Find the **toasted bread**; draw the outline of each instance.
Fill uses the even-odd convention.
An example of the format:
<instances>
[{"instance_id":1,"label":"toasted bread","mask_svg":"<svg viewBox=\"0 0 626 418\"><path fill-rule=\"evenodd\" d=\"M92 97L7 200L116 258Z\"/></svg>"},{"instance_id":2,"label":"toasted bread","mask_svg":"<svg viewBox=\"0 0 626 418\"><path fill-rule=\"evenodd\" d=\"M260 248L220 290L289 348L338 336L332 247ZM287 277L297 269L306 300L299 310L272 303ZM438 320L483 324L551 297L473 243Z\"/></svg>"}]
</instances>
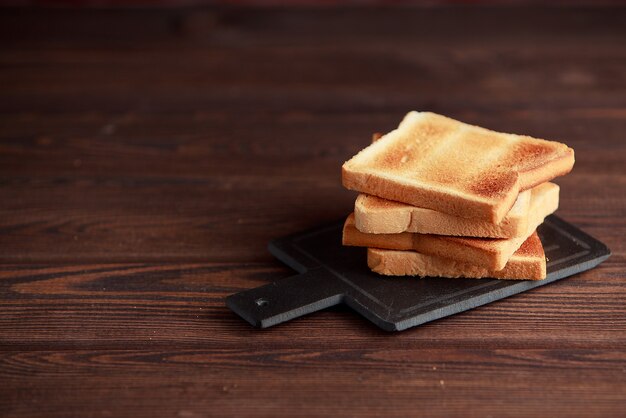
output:
<instances>
[{"instance_id":1,"label":"toasted bread","mask_svg":"<svg viewBox=\"0 0 626 418\"><path fill-rule=\"evenodd\" d=\"M371 234L360 232L356 227L354 214L350 215L345 222L343 232L343 244L349 246L358 246L398 250L412 250L426 254L435 255L453 259L494 270L502 270L511 256L546 217L558 208L559 187L549 182L544 188L537 190L536 196L532 196L527 223L527 232L521 236L503 239L447 236L404 232L396 234Z\"/></svg>"},{"instance_id":2,"label":"toasted bread","mask_svg":"<svg viewBox=\"0 0 626 418\"><path fill-rule=\"evenodd\" d=\"M428 255L412 251L402 251L368 248L368 265L372 271L384 275L401 276L445 277L456 278L460 277L471 278L493 278L517 280L540 280L546 278L546 261L543 247L535 231L529 237L511 257L504 268L496 271L446 258L437 256Z\"/></svg>"},{"instance_id":3,"label":"toasted bread","mask_svg":"<svg viewBox=\"0 0 626 418\"><path fill-rule=\"evenodd\" d=\"M390 234L404 232L412 232L428 234L498 238L509 238L526 234L528 230L527 223L529 209L532 195L538 198L550 188L557 189L553 193L558 193L558 185L551 183L544 183L529 190L522 192L505 218L498 224L476 219L458 217L440 212L391 201L374 196L361 194L357 197L354 210L356 227L360 232L379 234Z\"/></svg>"},{"instance_id":4,"label":"toasted bread","mask_svg":"<svg viewBox=\"0 0 626 418\"><path fill-rule=\"evenodd\" d=\"M345 187L364 193L465 218L477 218L496 224L500 223L512 207L520 192L569 172L574 165L574 150L561 143L512 134L499 133L467 124L430 112L409 112L397 128L371 144L345 163L342 168L342 180Z\"/></svg>"}]
</instances>

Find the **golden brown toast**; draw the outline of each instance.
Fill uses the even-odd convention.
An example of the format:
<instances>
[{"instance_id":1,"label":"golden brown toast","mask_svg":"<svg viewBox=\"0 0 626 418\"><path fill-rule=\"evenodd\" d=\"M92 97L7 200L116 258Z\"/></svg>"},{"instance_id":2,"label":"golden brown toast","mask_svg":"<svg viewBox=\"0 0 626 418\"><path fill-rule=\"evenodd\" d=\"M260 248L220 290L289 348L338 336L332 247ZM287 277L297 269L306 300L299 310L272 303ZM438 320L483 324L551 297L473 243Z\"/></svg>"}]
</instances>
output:
<instances>
[{"instance_id":1,"label":"golden brown toast","mask_svg":"<svg viewBox=\"0 0 626 418\"><path fill-rule=\"evenodd\" d=\"M354 210L356 227L360 232L379 234L390 234L404 232L412 232L428 234L499 238L507 238L524 235L528 230L527 223L530 204L533 195L537 199L545 193L552 192L558 194L558 185L551 183L543 183L519 194L518 199L502 221L497 224L478 219L464 218L424 208L420 208L402 203L391 201L374 196L361 194L357 197Z\"/></svg>"},{"instance_id":2,"label":"golden brown toast","mask_svg":"<svg viewBox=\"0 0 626 418\"><path fill-rule=\"evenodd\" d=\"M546 261L543 247L535 231L529 237L511 257L504 268L496 271L446 258L424 254L412 251L402 251L368 248L368 265L372 271L385 275L400 276L415 276L446 277L455 278L459 277L474 278L493 278L517 280L540 280L546 278Z\"/></svg>"},{"instance_id":3,"label":"golden brown toast","mask_svg":"<svg viewBox=\"0 0 626 418\"><path fill-rule=\"evenodd\" d=\"M371 144L345 163L342 168L342 180L345 187L364 193L465 218L477 218L493 223L500 223L513 205L520 192L569 172L574 165L574 150L561 143L512 134L500 133L467 124L431 112L409 112L397 128Z\"/></svg>"},{"instance_id":4,"label":"golden brown toast","mask_svg":"<svg viewBox=\"0 0 626 418\"><path fill-rule=\"evenodd\" d=\"M343 232L343 244L349 246L357 246L399 250L411 250L426 254L440 256L483 267L493 271L502 269L513 254L544 219L548 215L558 209L558 187L547 187L531 200L527 224L527 232L521 236L510 238L487 238L461 237L403 232L396 234L371 234L360 232L356 227L354 214L350 215L345 222Z\"/></svg>"}]
</instances>

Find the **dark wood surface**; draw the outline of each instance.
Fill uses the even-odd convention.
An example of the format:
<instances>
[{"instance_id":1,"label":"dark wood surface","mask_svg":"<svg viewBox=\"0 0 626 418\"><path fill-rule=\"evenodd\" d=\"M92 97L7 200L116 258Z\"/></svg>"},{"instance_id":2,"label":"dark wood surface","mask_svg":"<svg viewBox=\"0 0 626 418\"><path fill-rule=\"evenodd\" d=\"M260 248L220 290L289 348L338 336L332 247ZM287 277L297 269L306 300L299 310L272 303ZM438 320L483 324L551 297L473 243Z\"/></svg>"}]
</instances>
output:
<instances>
[{"instance_id":1,"label":"dark wood surface","mask_svg":"<svg viewBox=\"0 0 626 418\"><path fill-rule=\"evenodd\" d=\"M108 417L309 416L624 416L626 405L626 46L625 9L441 9L202 10L50 11L3 10L0 21L0 416ZM259 332L226 309L224 296L292 274L265 250L268 240L347 215L355 197L340 186L340 165L368 142L371 132L390 130L409 109L432 110L487 127L564 141L577 151L575 171L557 181L562 187L559 215L606 243L614 251L611 259L592 271L477 309L396 334L385 333L345 308L332 309Z\"/></svg>"}]
</instances>

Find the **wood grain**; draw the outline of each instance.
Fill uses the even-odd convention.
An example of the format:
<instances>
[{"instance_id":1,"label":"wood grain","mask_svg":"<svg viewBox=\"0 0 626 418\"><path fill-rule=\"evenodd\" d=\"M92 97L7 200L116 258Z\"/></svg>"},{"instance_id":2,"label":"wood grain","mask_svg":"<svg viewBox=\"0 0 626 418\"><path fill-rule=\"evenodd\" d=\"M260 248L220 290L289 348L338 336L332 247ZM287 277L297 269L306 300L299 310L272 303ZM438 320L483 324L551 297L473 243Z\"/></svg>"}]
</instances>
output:
<instances>
[{"instance_id":1,"label":"wood grain","mask_svg":"<svg viewBox=\"0 0 626 418\"><path fill-rule=\"evenodd\" d=\"M506 414L512 406L495 398L515 403L516 414L555 413L574 414L593 398L595 413L611 415L623 405L626 359L626 306L622 303L626 293L620 273L625 266L612 261L608 266L518 296L398 334L382 332L346 309L333 309L261 332L252 328L224 308L223 297L233 292L262 284L289 271L275 264L112 264L69 266L4 266L0 275L1 305L0 385L3 393L12 393L13 416L27 415L35 406L41 415L55 414L67 407L98 410L100 414L147 416L157 411L164 415L193 413L199 416L224 415L279 415L307 405L303 415L347 414L405 416L416 408L439 409L453 415L465 415L464 408L476 408L470 415ZM383 394L385 402L371 396Z\"/></svg>"},{"instance_id":2,"label":"wood grain","mask_svg":"<svg viewBox=\"0 0 626 418\"><path fill-rule=\"evenodd\" d=\"M626 104L626 11L622 8L486 8L240 9L231 7L187 10L51 10L5 9L0 15L0 331L0 416L131 416L135 417L282 416L551 416L620 417L626 408L626 164ZM606 243L614 254L599 267L566 280L397 334L383 332L345 307L334 308L263 331L254 330L224 306L225 296L293 274L266 252L268 240L346 216L355 196L341 187L339 165L367 143L372 132L390 130L409 109L435 111L490 128L563 141L576 150L576 169L558 181L562 189L559 215Z\"/></svg>"}]
</instances>

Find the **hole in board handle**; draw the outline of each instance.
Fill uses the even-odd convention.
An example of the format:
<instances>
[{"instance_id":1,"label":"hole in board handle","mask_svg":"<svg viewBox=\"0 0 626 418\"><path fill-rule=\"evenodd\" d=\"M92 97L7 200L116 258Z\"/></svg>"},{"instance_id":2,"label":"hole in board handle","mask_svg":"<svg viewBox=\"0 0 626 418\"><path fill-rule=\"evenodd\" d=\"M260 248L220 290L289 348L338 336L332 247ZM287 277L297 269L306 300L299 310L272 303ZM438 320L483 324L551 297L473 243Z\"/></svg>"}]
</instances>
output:
<instances>
[{"instance_id":1,"label":"hole in board handle","mask_svg":"<svg viewBox=\"0 0 626 418\"><path fill-rule=\"evenodd\" d=\"M257 306L262 307L267 306L269 303L269 301L263 298L258 298L260 299L256 299L255 302Z\"/></svg>"}]
</instances>

